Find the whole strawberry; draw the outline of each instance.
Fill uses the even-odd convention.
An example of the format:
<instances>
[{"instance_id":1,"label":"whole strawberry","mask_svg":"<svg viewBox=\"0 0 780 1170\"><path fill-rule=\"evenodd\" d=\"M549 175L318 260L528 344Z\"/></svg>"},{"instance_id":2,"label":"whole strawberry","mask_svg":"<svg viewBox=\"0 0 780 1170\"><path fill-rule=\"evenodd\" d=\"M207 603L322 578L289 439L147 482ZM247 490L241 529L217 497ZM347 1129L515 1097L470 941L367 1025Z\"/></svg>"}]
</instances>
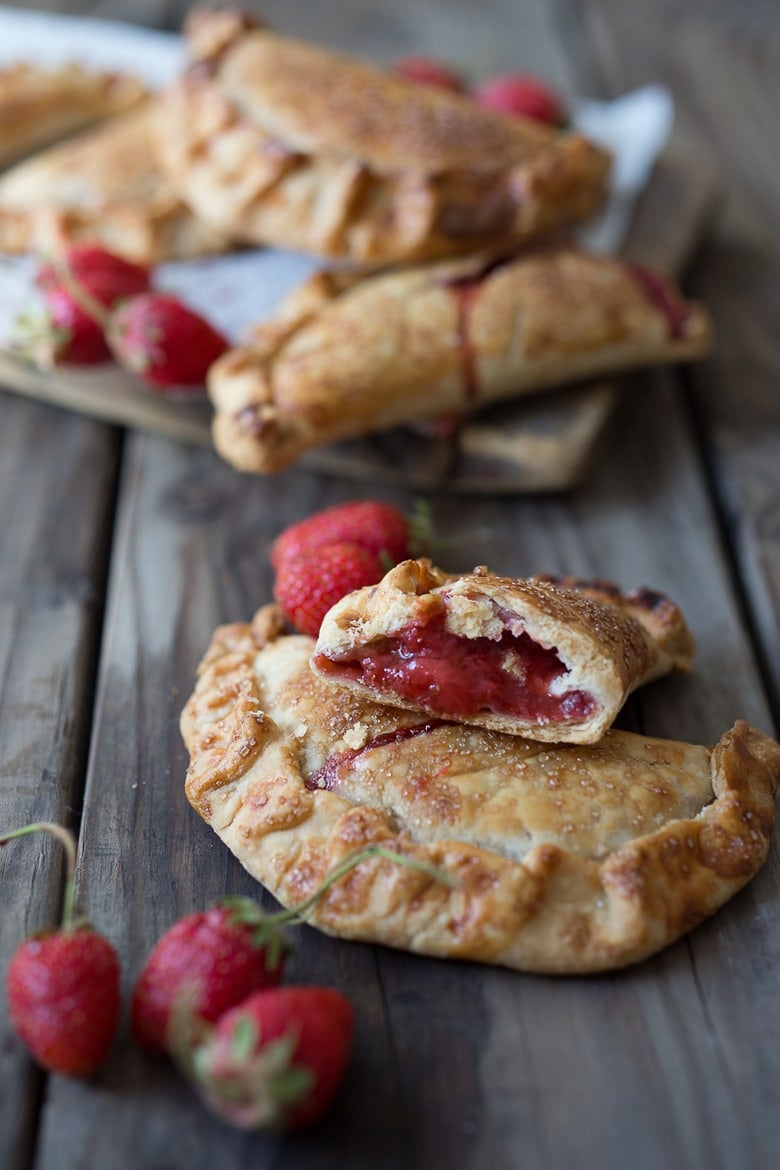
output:
<instances>
[{"instance_id":1,"label":"whole strawberry","mask_svg":"<svg viewBox=\"0 0 780 1170\"><path fill-rule=\"evenodd\" d=\"M118 957L112 945L88 925L74 918L73 899L75 860L75 845L70 834L59 826L41 822L2 836L0 843L33 831L44 830L54 835L65 845L68 867L62 922L60 929L28 939L14 953L7 973L6 988L11 1023L36 1060L47 1069L71 1076L85 1076L95 1071L106 1059L117 1028L120 1004L120 971Z\"/></svg>"},{"instance_id":2,"label":"whole strawberry","mask_svg":"<svg viewBox=\"0 0 780 1170\"><path fill-rule=\"evenodd\" d=\"M301 904L269 914L250 898L230 897L205 912L192 914L180 920L158 941L139 976L133 993L131 1016L133 1036L144 1049L172 1053L182 1046L182 1023L185 1027L184 1045L202 1034L204 1024L213 1023L256 991L276 986L281 978L284 959L290 947L283 928L302 923L333 884L370 857L380 857L404 867L420 871L439 882L450 885L450 876L425 862L412 859L376 843L347 854Z\"/></svg>"},{"instance_id":3,"label":"whole strawberry","mask_svg":"<svg viewBox=\"0 0 780 1170\"><path fill-rule=\"evenodd\" d=\"M32 358L38 366L99 364L110 360L111 353L104 335L106 312L122 299L149 290L150 269L120 258L98 245L81 244L72 246L60 257L44 262L37 273L36 282L42 291L45 307L41 313L27 313L19 321L12 341L14 348Z\"/></svg>"},{"instance_id":4,"label":"whole strawberry","mask_svg":"<svg viewBox=\"0 0 780 1170\"><path fill-rule=\"evenodd\" d=\"M563 109L558 99L548 86L534 77L528 75L506 74L488 79L474 88L471 95L477 103L498 113L513 116L519 116L551 125L561 126L566 120Z\"/></svg>"},{"instance_id":5,"label":"whole strawberry","mask_svg":"<svg viewBox=\"0 0 780 1170\"><path fill-rule=\"evenodd\" d=\"M200 386L204 385L209 367L228 347L228 341L204 319L173 295L151 292L124 301L112 315L106 334L110 349L119 363L141 376L153 386L162 388Z\"/></svg>"},{"instance_id":6,"label":"whole strawberry","mask_svg":"<svg viewBox=\"0 0 780 1170\"><path fill-rule=\"evenodd\" d=\"M465 88L463 80L459 74L451 67L431 57L423 55L409 55L398 60L393 67L396 73L408 80L456 92L463 92Z\"/></svg>"},{"instance_id":7,"label":"whole strawberry","mask_svg":"<svg viewBox=\"0 0 780 1170\"><path fill-rule=\"evenodd\" d=\"M221 1017L215 1028L191 1049L180 1054L183 1067L198 1088L206 1104L224 1119L239 1127L285 1129L309 1127L320 1120L330 1106L343 1079L350 1053L353 1029L353 1013L349 1001L338 991L321 987L299 986L260 991Z\"/></svg>"},{"instance_id":8,"label":"whole strawberry","mask_svg":"<svg viewBox=\"0 0 780 1170\"><path fill-rule=\"evenodd\" d=\"M139 1045L150 1050L167 1051L170 1046L172 1013L177 1002L187 998L191 1012L201 1019L212 1022L252 993L280 983L285 948L280 934L273 935L266 927L268 919L249 901L238 907L233 904L217 905L204 912L191 914L175 923L159 940L152 951L136 983L132 996L131 1021L133 1036Z\"/></svg>"},{"instance_id":9,"label":"whole strawberry","mask_svg":"<svg viewBox=\"0 0 780 1170\"><path fill-rule=\"evenodd\" d=\"M347 594L359 588L377 583L383 575L383 568L377 556L357 544L339 543L311 549L296 557L286 557L278 567L274 589L274 595L288 621L302 633L317 637L323 619L328 610Z\"/></svg>"},{"instance_id":10,"label":"whole strawberry","mask_svg":"<svg viewBox=\"0 0 780 1170\"><path fill-rule=\"evenodd\" d=\"M394 506L375 500L351 501L325 509L287 528L272 544L270 552L271 563L278 570L283 561L326 545L346 543L360 546L379 558L388 568L409 556L409 524L405 515Z\"/></svg>"},{"instance_id":11,"label":"whole strawberry","mask_svg":"<svg viewBox=\"0 0 780 1170\"><path fill-rule=\"evenodd\" d=\"M151 273L149 267L131 262L111 252L99 245L86 243L70 246L60 258L46 261L42 264L36 277L36 283L45 292L74 282L101 305L108 308L116 304L119 300L146 292L150 289Z\"/></svg>"}]
</instances>

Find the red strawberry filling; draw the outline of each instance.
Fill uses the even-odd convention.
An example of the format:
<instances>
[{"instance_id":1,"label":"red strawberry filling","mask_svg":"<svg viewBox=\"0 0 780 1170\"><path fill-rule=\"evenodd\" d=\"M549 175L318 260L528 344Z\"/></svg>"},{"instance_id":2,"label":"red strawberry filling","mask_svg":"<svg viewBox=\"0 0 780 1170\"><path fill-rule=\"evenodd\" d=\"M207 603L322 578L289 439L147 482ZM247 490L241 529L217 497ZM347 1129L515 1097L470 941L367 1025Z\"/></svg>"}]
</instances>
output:
<instances>
[{"instance_id":1,"label":"red strawberry filling","mask_svg":"<svg viewBox=\"0 0 780 1170\"><path fill-rule=\"evenodd\" d=\"M692 308L680 295L671 283L653 270L638 264L631 264L627 266L630 273L651 303L666 317L671 337L677 339L684 337L686 325L692 313Z\"/></svg>"},{"instance_id":2,"label":"red strawberry filling","mask_svg":"<svg viewBox=\"0 0 780 1170\"><path fill-rule=\"evenodd\" d=\"M524 631L516 634L505 628L499 640L482 637L468 639L447 631L443 613L427 623L413 623L393 636L352 651L335 661L317 653L315 660L318 670L336 677L359 680L369 687L411 702L434 715L465 718L485 711L543 724L568 722L589 717L597 707L593 696L579 689L567 690L552 686L568 672L554 648L543 648Z\"/></svg>"}]
</instances>

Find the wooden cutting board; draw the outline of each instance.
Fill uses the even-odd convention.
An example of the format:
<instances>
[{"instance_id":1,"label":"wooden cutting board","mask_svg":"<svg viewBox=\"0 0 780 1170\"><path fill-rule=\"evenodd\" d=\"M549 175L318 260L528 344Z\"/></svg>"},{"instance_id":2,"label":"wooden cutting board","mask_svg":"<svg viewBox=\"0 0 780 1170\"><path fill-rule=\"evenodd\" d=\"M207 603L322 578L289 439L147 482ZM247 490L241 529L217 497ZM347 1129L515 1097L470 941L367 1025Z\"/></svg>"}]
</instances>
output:
<instances>
[{"instance_id":1,"label":"wooden cutting board","mask_svg":"<svg viewBox=\"0 0 780 1170\"><path fill-rule=\"evenodd\" d=\"M434 428L397 428L368 438L340 443L304 455L298 467L378 483L402 484L412 488L473 492L513 492L560 491L574 487L580 480L626 380L590 383L537 395L489 409L472 417L450 435L437 434ZM0 349L0 385L15 392L120 425L149 430L188 443L210 444L210 407L203 397L164 397L147 389L139 380L117 367L73 368L42 372ZM700 239L715 200L712 178L668 157L660 161L637 207L623 253L679 278Z\"/></svg>"}]
</instances>

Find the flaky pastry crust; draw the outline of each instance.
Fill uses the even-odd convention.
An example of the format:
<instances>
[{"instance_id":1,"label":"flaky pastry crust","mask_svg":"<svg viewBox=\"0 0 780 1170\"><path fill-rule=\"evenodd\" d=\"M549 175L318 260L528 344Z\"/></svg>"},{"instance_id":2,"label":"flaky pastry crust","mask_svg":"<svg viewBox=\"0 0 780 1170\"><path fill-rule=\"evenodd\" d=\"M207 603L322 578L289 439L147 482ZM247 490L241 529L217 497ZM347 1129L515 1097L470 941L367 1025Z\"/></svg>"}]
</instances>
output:
<instances>
[{"instance_id":1,"label":"flaky pastry crust","mask_svg":"<svg viewBox=\"0 0 780 1170\"><path fill-rule=\"evenodd\" d=\"M218 13L201 15L189 38L194 63L166 95L158 140L161 158L180 194L202 218L241 241L291 247L372 265L460 254L500 241L524 241L588 217L603 201L609 162L607 154L576 133L564 134L521 119L503 118L461 96L413 83L379 68L247 25L246 19Z\"/></svg>"},{"instance_id":2,"label":"flaky pastry crust","mask_svg":"<svg viewBox=\"0 0 780 1170\"><path fill-rule=\"evenodd\" d=\"M282 470L307 449L425 417L472 411L487 404L589 378L653 364L693 359L706 353L710 343L710 321L702 306L685 302L666 281L619 261L566 246L549 246L506 258L480 256L357 279L353 274L317 274L290 295L271 318L258 327L250 344L226 353L211 369L208 386L215 406L214 440L222 456L241 470L264 473Z\"/></svg>"},{"instance_id":3,"label":"flaky pastry crust","mask_svg":"<svg viewBox=\"0 0 780 1170\"><path fill-rule=\"evenodd\" d=\"M405 561L391 569L378 585L360 589L342 598L323 619L311 667L324 678L370 700L550 743L596 743L611 725L630 692L672 670L688 670L695 644L679 608L667 597L643 588L623 594L613 583L546 577L519 579L496 576L482 566L470 574L452 576L422 559ZM536 646L555 653L567 669L550 684L553 696L585 693L593 703L585 714L563 711L535 715L503 714L486 708L471 712L446 708L446 700L438 689L414 702L394 687L392 676L379 683L349 669L359 653L382 650L392 637L412 628L438 629L441 624L447 633L457 635L457 642L448 643L459 699L469 684L467 656L459 672L457 655L477 639L497 644L503 635L528 636Z\"/></svg>"},{"instance_id":4,"label":"flaky pastry crust","mask_svg":"<svg viewBox=\"0 0 780 1170\"><path fill-rule=\"evenodd\" d=\"M43 68L29 63L19 62L0 70L0 166L4 167L17 159L105 117L125 111L137 104L146 96L146 90L138 80L126 74L93 71L74 63L52 68Z\"/></svg>"},{"instance_id":5,"label":"flaky pastry crust","mask_svg":"<svg viewBox=\"0 0 780 1170\"><path fill-rule=\"evenodd\" d=\"M225 237L210 226L200 223L176 194L156 162L150 130L157 116L156 99L151 99L136 108L41 153L12 168L0 178L0 252L56 251L68 243L84 239L101 241L108 249L138 262L153 264L170 259L183 259L223 251L227 245Z\"/></svg>"},{"instance_id":6,"label":"flaky pastry crust","mask_svg":"<svg viewBox=\"0 0 780 1170\"><path fill-rule=\"evenodd\" d=\"M443 868L458 881L454 889L374 855L330 889L311 920L327 933L400 947L420 953L494 963L525 970L575 974L610 969L640 960L670 943L714 911L755 874L766 857L774 821L774 796L780 776L780 746L741 721L712 749L611 731L596 746L549 746L462 725L421 723L413 714L373 704L321 682L308 667L313 640L284 634L276 608L266 607L249 623L218 628L201 666L199 682L182 715L182 729L191 759L185 786L189 800L248 870L285 905L297 904L314 890L331 867L360 845L377 843Z\"/></svg>"}]
</instances>

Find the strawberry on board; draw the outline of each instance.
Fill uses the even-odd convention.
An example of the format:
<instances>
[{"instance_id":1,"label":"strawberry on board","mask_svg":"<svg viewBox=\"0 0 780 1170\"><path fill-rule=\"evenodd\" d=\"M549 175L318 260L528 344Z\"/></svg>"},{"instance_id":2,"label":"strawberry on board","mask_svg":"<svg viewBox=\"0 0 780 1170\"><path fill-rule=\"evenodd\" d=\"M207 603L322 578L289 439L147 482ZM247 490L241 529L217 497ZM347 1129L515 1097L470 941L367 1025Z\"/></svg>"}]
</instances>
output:
<instances>
[{"instance_id":1,"label":"strawberry on board","mask_svg":"<svg viewBox=\"0 0 780 1170\"><path fill-rule=\"evenodd\" d=\"M298 986L260 991L221 1017L216 1026L201 1039L178 1053L183 1070L195 1084L207 1105L226 1121L243 1128L290 1129L308 1127L319 1121L329 1108L342 1081L349 1058L353 1029L353 1012L349 1001L338 991L324 987Z\"/></svg>"},{"instance_id":2,"label":"strawberry on board","mask_svg":"<svg viewBox=\"0 0 780 1170\"><path fill-rule=\"evenodd\" d=\"M144 378L151 385L158 388L203 386L210 365L228 348L228 341L203 318L171 294L149 292L122 302L112 315L106 333L110 349L119 363Z\"/></svg>"},{"instance_id":3,"label":"strawberry on board","mask_svg":"<svg viewBox=\"0 0 780 1170\"><path fill-rule=\"evenodd\" d=\"M45 307L41 312L32 311L23 315L17 323L12 343L15 350L29 357L39 366L99 364L111 360L111 353L104 335L106 313L121 300L148 290L150 283L150 269L130 262L95 244L78 244L68 248L62 256L43 262L36 276L36 283L42 291Z\"/></svg>"},{"instance_id":4,"label":"strawberry on board","mask_svg":"<svg viewBox=\"0 0 780 1170\"><path fill-rule=\"evenodd\" d=\"M62 256L55 259L43 260L36 277L36 283L44 292L54 288L67 287L74 282L90 296L107 308L116 304L119 300L148 291L151 284L151 271L147 266L131 262L96 244L84 243L69 246Z\"/></svg>"},{"instance_id":5,"label":"strawberry on board","mask_svg":"<svg viewBox=\"0 0 780 1170\"><path fill-rule=\"evenodd\" d=\"M565 124L566 116L560 101L550 88L536 77L522 74L504 74L487 79L473 89L471 96L477 103L498 113L513 116L519 116L551 125L559 126Z\"/></svg>"},{"instance_id":6,"label":"strawberry on board","mask_svg":"<svg viewBox=\"0 0 780 1170\"><path fill-rule=\"evenodd\" d=\"M274 587L274 596L288 621L302 633L316 637L325 614L345 595L359 588L377 583L385 572L376 554L359 545L343 542L310 549L295 557L287 557L279 564Z\"/></svg>"},{"instance_id":7,"label":"strawberry on board","mask_svg":"<svg viewBox=\"0 0 780 1170\"><path fill-rule=\"evenodd\" d=\"M70 834L58 825L39 823L0 836L0 844L30 832L41 830L51 833L65 845L68 867L62 921L59 929L30 938L17 949L8 968L6 986L9 1014L13 1027L38 1062L49 1070L76 1077L91 1074L105 1061L117 1029L120 1004L120 967L115 949L106 939L74 915L75 844Z\"/></svg>"},{"instance_id":8,"label":"strawberry on board","mask_svg":"<svg viewBox=\"0 0 780 1170\"><path fill-rule=\"evenodd\" d=\"M269 917L247 900L239 907L233 903L214 906L204 912L191 914L178 921L157 941L137 981L132 995L131 1022L134 1039L141 1047L162 1052L169 1050L172 1013L177 1002L186 999L192 1012L201 1019L212 1022L256 991L279 984L286 947L280 933L268 930Z\"/></svg>"},{"instance_id":9,"label":"strawberry on board","mask_svg":"<svg viewBox=\"0 0 780 1170\"><path fill-rule=\"evenodd\" d=\"M348 502L325 509L285 529L276 539L271 547L270 556L272 565L278 570L284 560L301 555L313 549L333 544L347 543L360 546L380 558L387 569L409 555L409 523L405 515L396 507L375 499Z\"/></svg>"}]
</instances>

